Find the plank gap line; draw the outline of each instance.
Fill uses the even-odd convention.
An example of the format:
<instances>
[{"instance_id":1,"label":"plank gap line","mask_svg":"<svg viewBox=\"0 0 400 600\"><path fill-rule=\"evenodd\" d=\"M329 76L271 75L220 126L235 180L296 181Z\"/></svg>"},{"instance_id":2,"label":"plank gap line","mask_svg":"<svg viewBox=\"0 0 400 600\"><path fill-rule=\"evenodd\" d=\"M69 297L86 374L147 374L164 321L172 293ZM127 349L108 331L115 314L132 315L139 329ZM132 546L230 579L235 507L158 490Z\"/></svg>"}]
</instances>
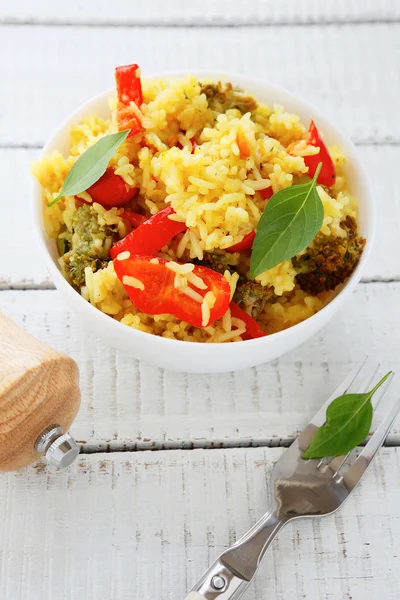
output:
<instances>
[{"instance_id":1,"label":"plank gap line","mask_svg":"<svg viewBox=\"0 0 400 600\"><path fill-rule=\"evenodd\" d=\"M25 150L38 149L42 149L42 148L44 144L38 143L15 144L9 143L1 143L0 141L0 149L9 150Z\"/></svg>"},{"instance_id":2,"label":"plank gap line","mask_svg":"<svg viewBox=\"0 0 400 600\"><path fill-rule=\"evenodd\" d=\"M0 21L0 26L61 27L98 28L169 28L177 29L186 28L243 28L280 27L316 27L349 26L378 25L391 25L395 26L400 24L400 19L396 18L370 19L366 19L352 20L348 18L333 20L284 21L286 20L276 21L259 20L256 22L251 20L247 21L239 21L226 22L216 19L212 22L205 20L193 22L183 20L177 23L166 21L138 21L124 22L116 20L109 20L108 22L76 21L68 20L64 21L60 20L41 20L9 18L5 18Z\"/></svg>"},{"instance_id":3,"label":"plank gap line","mask_svg":"<svg viewBox=\"0 0 400 600\"><path fill-rule=\"evenodd\" d=\"M382 284L399 283L400 281L400 275L399 277L385 278L361 278L360 283L365 284Z\"/></svg>"},{"instance_id":4,"label":"plank gap line","mask_svg":"<svg viewBox=\"0 0 400 600\"><path fill-rule=\"evenodd\" d=\"M101 443L88 443L77 440L77 444L82 444L80 454L120 453L125 452L159 451L192 450L202 449L203 450L226 449L247 448L288 448L293 442L295 438L276 438L232 440L216 441L202 439L196 440L190 440L174 441L176 440L144 442L139 441L130 443L124 442L113 441ZM396 435L388 436L383 447L400 447L400 435ZM357 447L365 447L366 441Z\"/></svg>"},{"instance_id":5,"label":"plank gap line","mask_svg":"<svg viewBox=\"0 0 400 600\"><path fill-rule=\"evenodd\" d=\"M48 282L37 283L31 282L18 282L14 283L0 282L0 292L5 291L40 291L49 290L53 291L57 289L52 282L48 281Z\"/></svg>"},{"instance_id":6,"label":"plank gap line","mask_svg":"<svg viewBox=\"0 0 400 600\"><path fill-rule=\"evenodd\" d=\"M363 146L361 147L370 146L377 146L398 147L400 144L400 139L374 139L366 138L364 139L352 140L355 146Z\"/></svg>"}]
</instances>

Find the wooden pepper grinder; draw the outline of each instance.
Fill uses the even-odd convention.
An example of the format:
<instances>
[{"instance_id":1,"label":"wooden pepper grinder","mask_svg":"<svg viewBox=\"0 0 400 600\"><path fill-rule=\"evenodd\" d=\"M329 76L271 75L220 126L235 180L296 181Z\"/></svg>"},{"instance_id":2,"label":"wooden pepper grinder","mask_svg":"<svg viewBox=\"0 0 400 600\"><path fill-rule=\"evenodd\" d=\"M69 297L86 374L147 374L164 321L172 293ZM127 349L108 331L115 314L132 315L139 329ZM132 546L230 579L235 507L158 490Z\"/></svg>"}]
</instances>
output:
<instances>
[{"instance_id":1,"label":"wooden pepper grinder","mask_svg":"<svg viewBox=\"0 0 400 600\"><path fill-rule=\"evenodd\" d=\"M0 312L0 471L9 471L29 465L44 454L50 464L60 467L65 467L71 464L79 454L79 447L71 436L66 432L75 418L80 404L80 392L78 382L78 367L71 358L49 347L31 336Z\"/></svg>"}]
</instances>

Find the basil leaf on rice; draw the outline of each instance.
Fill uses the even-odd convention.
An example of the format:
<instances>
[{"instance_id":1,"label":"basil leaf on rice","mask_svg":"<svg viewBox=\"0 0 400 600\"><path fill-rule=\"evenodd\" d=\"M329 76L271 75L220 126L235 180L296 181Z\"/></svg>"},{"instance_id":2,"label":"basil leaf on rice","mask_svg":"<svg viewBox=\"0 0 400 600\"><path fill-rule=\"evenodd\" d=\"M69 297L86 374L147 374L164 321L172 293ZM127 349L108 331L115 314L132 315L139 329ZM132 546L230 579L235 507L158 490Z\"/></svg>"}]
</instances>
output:
<instances>
[{"instance_id":1,"label":"basil leaf on rice","mask_svg":"<svg viewBox=\"0 0 400 600\"><path fill-rule=\"evenodd\" d=\"M316 236L322 225L324 214L323 204L316 190L316 181L322 165L320 162L313 178L310 182L289 187L281 190L274 194L268 202L258 224L255 238L252 249L250 268L250 275L253 279L265 271L274 267L284 261L293 257L308 246Z\"/></svg>"},{"instance_id":2,"label":"basil leaf on rice","mask_svg":"<svg viewBox=\"0 0 400 600\"><path fill-rule=\"evenodd\" d=\"M61 190L57 197L47 205L51 207L65 196L72 196L83 192L100 179L107 169L110 160L121 145L126 139L131 130L127 129L120 132L106 135L85 151L77 160L68 173Z\"/></svg>"}]
</instances>

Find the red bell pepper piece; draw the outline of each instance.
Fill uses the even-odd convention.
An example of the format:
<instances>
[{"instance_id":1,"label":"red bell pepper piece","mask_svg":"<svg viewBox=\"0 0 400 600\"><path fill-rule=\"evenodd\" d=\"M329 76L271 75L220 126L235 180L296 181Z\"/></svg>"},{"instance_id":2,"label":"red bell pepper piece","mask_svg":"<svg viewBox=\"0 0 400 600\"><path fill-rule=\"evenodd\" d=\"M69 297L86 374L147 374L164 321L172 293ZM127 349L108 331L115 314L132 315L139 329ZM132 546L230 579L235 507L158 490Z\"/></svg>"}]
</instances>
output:
<instances>
[{"instance_id":1,"label":"red bell pepper piece","mask_svg":"<svg viewBox=\"0 0 400 600\"><path fill-rule=\"evenodd\" d=\"M266 333L262 330L260 326L254 318L249 315L233 301L230 304L231 316L240 319L245 322L246 326L246 332L243 334L241 336L243 340L247 340L266 336Z\"/></svg>"},{"instance_id":2,"label":"red bell pepper piece","mask_svg":"<svg viewBox=\"0 0 400 600\"><path fill-rule=\"evenodd\" d=\"M128 251L132 254L153 255L169 242L175 236L186 229L185 223L174 221L168 217L176 213L169 205L148 219L113 246L110 250L110 256L114 259L120 253L124 251Z\"/></svg>"},{"instance_id":3,"label":"red bell pepper piece","mask_svg":"<svg viewBox=\"0 0 400 600\"><path fill-rule=\"evenodd\" d=\"M130 64L132 65L127 65L116 67L115 72L115 79L116 81L118 100L123 104L128 106L132 100L139 108L144 100L143 99L142 89L140 75L140 70L137 64Z\"/></svg>"},{"instance_id":4,"label":"red bell pepper piece","mask_svg":"<svg viewBox=\"0 0 400 600\"><path fill-rule=\"evenodd\" d=\"M189 297L178 288L174 287L175 272L166 267L167 260L157 258L158 263L151 262L153 257L147 256L132 255L124 260L114 260L114 267L118 277L123 284L133 304L140 310L147 314L170 314L196 327L203 327L202 318L201 303ZM206 326L223 316L229 307L230 297L230 287L228 281L220 274L208 268L195 265L193 273L202 279L207 286L204 291L189 285L192 289L203 297L210 291L215 295L215 304L210 310L210 319ZM123 277L128 276L138 279L144 286L143 290L130 286Z\"/></svg>"},{"instance_id":5,"label":"red bell pepper piece","mask_svg":"<svg viewBox=\"0 0 400 600\"><path fill-rule=\"evenodd\" d=\"M130 133L128 134L128 138L140 133L143 129L142 125L139 119L129 106L127 107L121 104L117 107L117 123L119 131L123 131L130 128Z\"/></svg>"},{"instance_id":6,"label":"red bell pepper piece","mask_svg":"<svg viewBox=\"0 0 400 600\"><path fill-rule=\"evenodd\" d=\"M137 64L118 66L115 70L115 76L118 100L117 117L117 121L119 132L130 128L129 138L142 131L143 128L139 119L129 106L132 101L139 107L142 105L143 99L139 68Z\"/></svg>"},{"instance_id":7,"label":"red bell pepper piece","mask_svg":"<svg viewBox=\"0 0 400 600\"><path fill-rule=\"evenodd\" d=\"M132 226L136 228L138 227L143 223L148 220L149 217L146 216L141 214L130 211L124 211L122 215L121 216L122 218L128 220Z\"/></svg>"},{"instance_id":8,"label":"red bell pepper piece","mask_svg":"<svg viewBox=\"0 0 400 600\"><path fill-rule=\"evenodd\" d=\"M93 201L98 203L107 209L114 207L119 207L128 203L136 194L138 189L134 187L129 187L120 176L116 175L113 168L109 166L101 178L86 190L90 195Z\"/></svg>"},{"instance_id":9,"label":"red bell pepper piece","mask_svg":"<svg viewBox=\"0 0 400 600\"><path fill-rule=\"evenodd\" d=\"M267 200L271 198L274 194L272 187L271 185L270 187L259 190L259 192L263 199Z\"/></svg>"},{"instance_id":10,"label":"red bell pepper piece","mask_svg":"<svg viewBox=\"0 0 400 600\"><path fill-rule=\"evenodd\" d=\"M322 139L314 122L315 121L311 121L308 133L306 140L307 144L317 147L320 149L317 154L303 157L305 163L308 168L308 175L313 178L319 163L322 163L322 167L317 179L317 182L328 187L334 185L336 178L336 171L334 163L325 144Z\"/></svg>"},{"instance_id":11,"label":"red bell pepper piece","mask_svg":"<svg viewBox=\"0 0 400 600\"><path fill-rule=\"evenodd\" d=\"M252 231L250 232L244 236L242 240L236 244L235 244L230 247L226 248L226 250L233 253L234 252L240 252L251 249L252 246L255 238L256 232Z\"/></svg>"}]
</instances>

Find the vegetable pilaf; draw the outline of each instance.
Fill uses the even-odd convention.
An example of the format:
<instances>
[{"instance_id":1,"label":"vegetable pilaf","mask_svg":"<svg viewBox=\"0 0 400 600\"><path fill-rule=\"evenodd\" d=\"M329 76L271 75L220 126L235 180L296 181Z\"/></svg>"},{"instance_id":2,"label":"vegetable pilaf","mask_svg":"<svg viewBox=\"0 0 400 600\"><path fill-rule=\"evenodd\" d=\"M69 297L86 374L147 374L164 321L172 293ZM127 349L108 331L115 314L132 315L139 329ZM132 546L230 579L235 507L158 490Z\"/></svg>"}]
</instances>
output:
<instances>
[{"instance_id":1,"label":"vegetable pilaf","mask_svg":"<svg viewBox=\"0 0 400 600\"><path fill-rule=\"evenodd\" d=\"M302 125L299 117L274 104L272 109L232 83L198 80L196 76L152 80L141 77L137 64L116 68L116 96L110 99L110 117L106 120L92 114L71 127L68 157L55 150L32 165L32 171L43 188L43 217L47 234L57 240L62 272L71 285L93 306L132 328L164 337L196 342L222 342L246 340L280 331L310 317L330 301L338 287L345 282L357 266L365 241L358 233L357 202L348 188L344 171L345 157L338 147L326 147L317 123Z\"/></svg>"}]
</instances>

